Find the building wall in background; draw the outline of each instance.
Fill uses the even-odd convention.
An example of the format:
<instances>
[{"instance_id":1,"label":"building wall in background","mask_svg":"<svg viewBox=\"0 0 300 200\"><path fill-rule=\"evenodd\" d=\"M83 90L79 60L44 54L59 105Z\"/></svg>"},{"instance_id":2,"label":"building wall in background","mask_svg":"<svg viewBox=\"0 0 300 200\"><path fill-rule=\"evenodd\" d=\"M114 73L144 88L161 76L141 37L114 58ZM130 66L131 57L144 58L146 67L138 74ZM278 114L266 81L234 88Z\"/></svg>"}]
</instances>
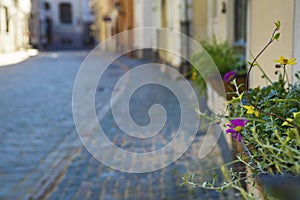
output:
<instances>
[{"instance_id":1,"label":"building wall in background","mask_svg":"<svg viewBox=\"0 0 300 200\"><path fill-rule=\"evenodd\" d=\"M299 63L299 64L293 67L293 72L291 73L295 74L296 72L300 72L300 38L299 35L300 37L300 2L295 0L294 13L295 11L294 26L294 31L293 42L294 46L293 53L293 57L297 58L298 59L297 63ZM296 77L293 77L293 80L294 82L297 81Z\"/></svg>"},{"instance_id":2,"label":"building wall in background","mask_svg":"<svg viewBox=\"0 0 300 200\"><path fill-rule=\"evenodd\" d=\"M79 48L93 43L94 31L93 20L94 22L94 17L91 9L92 5L92 0L32 0L32 3L30 29L32 33L31 37L31 41L33 45L40 49L45 47L60 48Z\"/></svg>"},{"instance_id":3,"label":"building wall in background","mask_svg":"<svg viewBox=\"0 0 300 200\"><path fill-rule=\"evenodd\" d=\"M202 41L207 41L208 39L208 0L195 0L193 1L192 10L193 15L192 20L192 36L195 40L199 42Z\"/></svg>"},{"instance_id":4,"label":"building wall in background","mask_svg":"<svg viewBox=\"0 0 300 200\"><path fill-rule=\"evenodd\" d=\"M31 0L31 7L29 23L30 39L30 44L35 48L41 49L42 48L42 44L40 40L41 36L41 29L40 31L41 24L42 18L43 20L42 14L40 8L42 4L41 3L39 0Z\"/></svg>"},{"instance_id":5,"label":"building wall in background","mask_svg":"<svg viewBox=\"0 0 300 200\"><path fill-rule=\"evenodd\" d=\"M29 47L29 37L28 22L30 15L30 6L31 8L30 0L20 0L16 1L10 0L2 0L0 3L0 53L6 53L15 51L25 49Z\"/></svg>"},{"instance_id":6,"label":"building wall in background","mask_svg":"<svg viewBox=\"0 0 300 200\"><path fill-rule=\"evenodd\" d=\"M278 0L273 0L270 4L270 0L263 0L259 1L249 0L249 11L248 48L247 50L248 54L247 58L251 61L252 55L257 55L257 54L269 40L272 32L274 29L274 21L280 20L282 24L281 31L280 29L281 35L279 42L274 42L261 57L258 61L259 63L270 77L271 77L274 81L276 77L275 73L274 60L278 58L282 55L290 58L294 56L300 59L300 55L294 55L294 49L299 46L299 43L295 43L294 36L297 37L295 34L295 26L294 22L295 16L295 0L288 0L284 1ZM251 77L251 86L256 86L266 84L266 83L261 77L261 73L255 68ZM288 67L287 69L291 76L292 67ZM299 10L297 10L299 16ZM299 26L298 29L299 32Z\"/></svg>"},{"instance_id":7,"label":"building wall in background","mask_svg":"<svg viewBox=\"0 0 300 200\"><path fill-rule=\"evenodd\" d=\"M235 0L210 0L212 1L208 1L208 20L207 31L208 37L210 41L215 37L216 38L218 42L222 42L227 41L231 44L233 43L233 28L234 30L233 23L233 15L234 11L233 2Z\"/></svg>"},{"instance_id":8,"label":"building wall in background","mask_svg":"<svg viewBox=\"0 0 300 200\"><path fill-rule=\"evenodd\" d=\"M176 32L190 35L191 31L191 26L192 5L192 1L188 0L181 1L179 0L157 0L155 4L155 12L154 16L156 17L155 23L154 23L157 27L162 28L169 29ZM184 55L187 53L186 49L188 45L186 41L182 41L178 38L171 38L167 36L165 32L158 31L157 34L156 39L159 46L165 47L165 49L170 49L175 52L179 52ZM167 51L163 50L159 50L158 55L159 59L163 62L167 63L179 68L184 61L179 56Z\"/></svg>"},{"instance_id":9,"label":"building wall in background","mask_svg":"<svg viewBox=\"0 0 300 200\"><path fill-rule=\"evenodd\" d=\"M134 0L134 28L153 27L154 22L153 19L153 1L138 0ZM153 38L151 33L150 35L149 32L145 31L141 30L143 31L139 31L139 33L134 36L133 44L134 48L138 49L139 50L135 51L135 55L139 58L151 58L152 56L152 50L143 48L141 47L147 46L151 46L153 43L154 36Z\"/></svg>"},{"instance_id":10,"label":"building wall in background","mask_svg":"<svg viewBox=\"0 0 300 200\"><path fill-rule=\"evenodd\" d=\"M222 1L227 3L225 15L222 11L224 6L217 0L211 0L208 5L208 36L216 35L218 41L227 40L231 44L245 48L246 60L251 61L255 55L259 53L264 46L270 39L272 32L275 27L274 22L280 19L282 26L280 32L281 33L280 40L273 43L263 54L258 61L259 63L273 81L277 81L277 76L275 74L275 65L274 60L279 58L281 55L289 58L296 57L299 63L300 55L300 41L298 36L300 33L300 4L298 0L289 0L285 1L277 0L270 1L266 0L257 1L253 0L249 0L245 1L247 9L246 16L247 17L246 24L241 21L237 25L238 17L240 16L235 7L242 0L232 0ZM267 84L259 69L255 68L250 76L250 88ZM300 71L300 64L296 64L287 68L289 77L293 77L293 73ZM214 104L210 107L213 109L225 103L223 99L213 98ZM242 32L246 29L246 33Z\"/></svg>"},{"instance_id":11,"label":"building wall in background","mask_svg":"<svg viewBox=\"0 0 300 200\"><path fill-rule=\"evenodd\" d=\"M99 42L104 41L107 37L111 36L111 31L106 29L111 29L111 20L112 20L110 15L112 12L114 8L113 6L113 2L110 0L94 0L93 3L93 12L95 16L96 34L96 40Z\"/></svg>"},{"instance_id":12,"label":"building wall in background","mask_svg":"<svg viewBox=\"0 0 300 200\"><path fill-rule=\"evenodd\" d=\"M225 41L239 48L246 54L246 60L250 60L252 56L256 54L268 40L276 20L282 21L281 40L275 44L265 53L260 61L262 65L266 67L270 76L274 78L273 60L282 55L289 57L299 57L300 48L297 41L300 40L295 36L300 34L300 16L299 12L300 4L295 0L286 0L288 1L274 0L271 5L269 0L256 1L252 0L155 0L151 1L143 0L122 1L102 0L95 0L101 7L100 11L97 20L102 22L100 26L98 23L98 29L102 34L102 39L114 34L114 30L115 2L120 2L120 8L117 12L117 29L116 33L134 28L138 28L151 26L168 29L188 34L198 41L204 40L211 41L215 37L219 43ZM183 41L167 37L158 31L158 32L150 37L137 36L133 39L125 39L116 43L116 48L121 48L121 46L132 45L138 48L140 44L146 43L153 46L161 45L166 47L166 49L176 49L177 52L187 53L187 44ZM180 66L183 62L178 56L162 51L153 50L153 53L163 62L176 66ZM251 80L252 86L264 83L258 74L258 71L255 70ZM111 22L103 23L103 16L108 14L111 18ZM299 69L298 65L290 69L290 73ZM190 22L188 32L186 26L186 21ZM188 19L186 19L185 12L188 12Z\"/></svg>"},{"instance_id":13,"label":"building wall in background","mask_svg":"<svg viewBox=\"0 0 300 200\"><path fill-rule=\"evenodd\" d=\"M134 28L135 28L134 21L135 17L134 8L134 0L120 0L119 5L119 11L117 19L117 33L120 33L124 31L130 30ZM134 44L134 35L130 34L124 34L123 36L118 38L119 39L116 44L117 46L117 51L120 52L128 48L132 48Z\"/></svg>"}]
</instances>

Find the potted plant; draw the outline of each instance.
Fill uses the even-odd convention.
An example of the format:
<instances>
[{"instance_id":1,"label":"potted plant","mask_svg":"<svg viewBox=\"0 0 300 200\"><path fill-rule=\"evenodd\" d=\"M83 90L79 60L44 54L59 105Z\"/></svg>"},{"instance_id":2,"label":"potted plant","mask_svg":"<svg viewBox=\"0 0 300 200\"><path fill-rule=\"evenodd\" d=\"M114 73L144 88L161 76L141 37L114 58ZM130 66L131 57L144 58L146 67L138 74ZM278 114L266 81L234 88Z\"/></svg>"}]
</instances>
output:
<instances>
[{"instance_id":1,"label":"potted plant","mask_svg":"<svg viewBox=\"0 0 300 200\"><path fill-rule=\"evenodd\" d=\"M223 83L227 92L234 92L234 87L230 84L230 77L233 76L237 77L237 83L244 83L246 71L245 64L243 56L236 51L234 47L230 46L227 42L218 43L214 37L212 43L204 41L200 43L204 49L206 51L192 55L191 60L197 65L201 66L205 66L207 61L205 54L207 53L215 63L221 75L224 76L224 81ZM193 66L190 75L191 73L191 78L199 89L201 93L205 92L207 87L206 83L199 72ZM218 84L213 77L209 77L211 86L222 96L222 92ZM202 68L205 70L209 71L209 68ZM204 72L202 74L210 74Z\"/></svg>"},{"instance_id":2,"label":"potted plant","mask_svg":"<svg viewBox=\"0 0 300 200\"><path fill-rule=\"evenodd\" d=\"M243 147L243 151L236 155L236 160L221 167L224 174L224 180L218 186L215 180L210 182L196 183L190 178L184 177L185 182L194 186L221 191L229 188L233 188L238 191L241 196L246 199L280 199L282 194L286 195L284 199L300 199L300 195L298 190L291 190L291 188L299 188L300 184L299 177L300 171L300 93L299 74L295 74L299 81L291 84L286 68L296 64L295 58L288 58L281 56L274 60L276 64L274 67L276 68L277 80L272 81L257 62L257 60L268 47L275 41L279 39L280 22L276 21L276 26L269 41L258 55L250 62L246 78L246 88L248 88L249 78L254 67L258 67L261 71L263 76L269 83L267 86L252 88L243 92L238 91L238 85L234 77L231 77L231 83L236 89L236 95L239 97L234 97L227 102L227 114L216 115L213 119L222 124L226 133L239 143ZM233 170L233 163L240 163L245 167L239 171ZM261 191L255 195L252 191L255 188ZM280 188L276 182L281 184ZM243 187L246 183L248 187Z\"/></svg>"}]
</instances>

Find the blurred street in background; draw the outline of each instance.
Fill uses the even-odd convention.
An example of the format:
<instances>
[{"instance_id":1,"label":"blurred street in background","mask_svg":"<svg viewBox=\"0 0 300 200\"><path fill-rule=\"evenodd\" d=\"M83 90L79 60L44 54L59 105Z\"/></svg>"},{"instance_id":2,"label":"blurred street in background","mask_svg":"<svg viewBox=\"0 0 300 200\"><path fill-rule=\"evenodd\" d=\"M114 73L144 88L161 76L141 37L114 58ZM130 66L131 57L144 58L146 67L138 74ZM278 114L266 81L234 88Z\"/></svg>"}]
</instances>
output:
<instances>
[{"instance_id":1,"label":"blurred street in background","mask_svg":"<svg viewBox=\"0 0 300 200\"><path fill-rule=\"evenodd\" d=\"M191 84L193 66L188 60L194 56L192 43L226 44L238 52L238 62L243 61L241 68L245 70L247 61L260 50L268 38L268 34L273 28L273 22L280 20L283 25L281 34L284 36L278 43L280 47L272 51L273 45L261 62L261 66L267 66L266 71L273 80L276 68L264 60L272 61L282 55L289 57L300 57L300 39L293 36L300 35L300 3L296 0L264 0L258 1L236 0L66 0L0 0L0 188L0 199L57 199L154 200L240 199L231 191L220 193L180 184L183 177L195 173L197 183L213 179L218 173L218 181L223 181L219 167L226 162L231 161L231 139L220 133L216 139L213 133L207 137L206 144L218 143L205 158L199 158L199 152L205 137L205 122L201 120L195 139L183 156L163 169L145 173L131 173L121 172L104 165L93 157L79 139L72 111L72 97L75 78L83 62L93 48L100 44L107 44L98 49L100 53L89 62L96 69L101 68L110 56L119 57L108 66L94 91L89 87L83 88L95 94L95 108L98 120L112 144L127 151L142 153L160 149L172 140L181 121L180 102L168 88L152 84L137 89L130 100L130 116L139 126L147 126L150 121L148 112L151 105L160 104L165 108L168 116L166 125L156 137L157 141L125 135L115 121L111 109L111 101L113 89L121 94L122 88L114 88L118 80L126 73L140 65L154 62L165 66L160 68L150 64L147 74L142 73L137 75L139 80L152 76L176 85L185 80ZM198 95L200 108L209 108L211 112L220 112L226 101L218 92L211 90L207 99ZM266 81L254 70L248 86L264 85ZM106 157L114 161L122 159L129 165L136 162L113 155L103 153ZM82 86L97 75L91 71L82 79ZM290 77L295 72L300 70L299 64L286 70ZM168 30L185 35L186 37L167 37ZM181 78L169 76L167 66L179 73ZM89 139L95 147L105 144L93 137ZM127 34L131 29L138 29L140 34ZM147 31L146 27L155 27L157 31ZM217 50L216 55L222 60L224 56ZM240 70L239 66L224 66ZM173 157L172 152L166 152L166 156ZM141 166L154 164L140 162ZM91 126L87 121L86 126Z\"/></svg>"},{"instance_id":2,"label":"blurred street in background","mask_svg":"<svg viewBox=\"0 0 300 200\"><path fill-rule=\"evenodd\" d=\"M0 130L2 134L0 148L1 163L0 168L1 191L0 195L1 199L42 199L46 198L55 199L200 199L230 199L229 196L180 185L182 181L181 177L193 172L204 171L217 166L223 162L218 147L213 151L209 160L200 160L197 156L199 152L200 143L204 136L199 133L192 147L177 161L167 168L149 173L133 174L120 172L105 166L91 156L81 143L76 132L72 116L72 103L71 99L74 79L77 71L88 52L84 51L54 51L52 52L43 52L35 57L21 63L0 68L1 115ZM133 118L141 123L147 123L147 117L143 117L146 112L147 105L159 102L168 107L172 112L168 126L162 134L160 142L145 144L145 139L135 144L123 135L113 121L113 117L109 111L100 123L107 132L107 136L117 145L123 146L132 150L146 151L155 146L159 147L169 140L170 135L178 122L178 103L173 95L165 89L155 86L141 90L131 103L136 106L131 110ZM125 65L128 69L148 62L143 60L138 60L122 57L119 62L124 64L113 63L107 70L106 74L99 84L96 94L96 107L99 112L109 101L112 90L116 82L126 71ZM158 70L152 70L155 75L171 79ZM95 66L104 58L99 57L95 62ZM112 155L110 159L118 159Z\"/></svg>"}]
</instances>

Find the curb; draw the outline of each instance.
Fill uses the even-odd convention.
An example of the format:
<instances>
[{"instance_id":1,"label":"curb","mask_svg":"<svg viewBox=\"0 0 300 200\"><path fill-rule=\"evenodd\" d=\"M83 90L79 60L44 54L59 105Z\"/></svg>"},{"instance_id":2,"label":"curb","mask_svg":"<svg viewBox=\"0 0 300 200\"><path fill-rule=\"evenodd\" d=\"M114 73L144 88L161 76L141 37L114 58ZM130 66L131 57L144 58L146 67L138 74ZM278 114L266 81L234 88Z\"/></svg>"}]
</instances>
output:
<instances>
[{"instance_id":1,"label":"curb","mask_svg":"<svg viewBox=\"0 0 300 200\"><path fill-rule=\"evenodd\" d=\"M38 55L39 51L35 49L28 49L28 50L12 52L13 53L8 53L0 54L0 67L4 67L10 65L16 64L26 60L31 57Z\"/></svg>"}]
</instances>

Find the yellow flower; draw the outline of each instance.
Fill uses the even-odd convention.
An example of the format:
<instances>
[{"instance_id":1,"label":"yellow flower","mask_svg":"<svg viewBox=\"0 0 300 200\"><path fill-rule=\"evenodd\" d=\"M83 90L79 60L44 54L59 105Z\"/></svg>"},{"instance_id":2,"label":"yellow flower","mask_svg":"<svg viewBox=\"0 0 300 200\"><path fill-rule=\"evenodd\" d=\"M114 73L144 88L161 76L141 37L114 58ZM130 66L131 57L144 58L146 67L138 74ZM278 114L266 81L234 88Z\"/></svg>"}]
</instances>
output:
<instances>
[{"instance_id":1,"label":"yellow flower","mask_svg":"<svg viewBox=\"0 0 300 200\"><path fill-rule=\"evenodd\" d=\"M289 59L283 56L280 56L279 60L275 60L273 61L282 64L280 65L285 65L289 64L290 65L294 65L298 63L295 62L296 58L293 58Z\"/></svg>"},{"instance_id":2,"label":"yellow flower","mask_svg":"<svg viewBox=\"0 0 300 200\"><path fill-rule=\"evenodd\" d=\"M257 118L259 116L259 112L256 110L255 109L253 106L243 106L247 111L246 110L246 114L254 114Z\"/></svg>"},{"instance_id":3,"label":"yellow flower","mask_svg":"<svg viewBox=\"0 0 300 200\"><path fill-rule=\"evenodd\" d=\"M195 72L193 72L191 76L191 80L195 81L197 78L197 73Z\"/></svg>"}]
</instances>

